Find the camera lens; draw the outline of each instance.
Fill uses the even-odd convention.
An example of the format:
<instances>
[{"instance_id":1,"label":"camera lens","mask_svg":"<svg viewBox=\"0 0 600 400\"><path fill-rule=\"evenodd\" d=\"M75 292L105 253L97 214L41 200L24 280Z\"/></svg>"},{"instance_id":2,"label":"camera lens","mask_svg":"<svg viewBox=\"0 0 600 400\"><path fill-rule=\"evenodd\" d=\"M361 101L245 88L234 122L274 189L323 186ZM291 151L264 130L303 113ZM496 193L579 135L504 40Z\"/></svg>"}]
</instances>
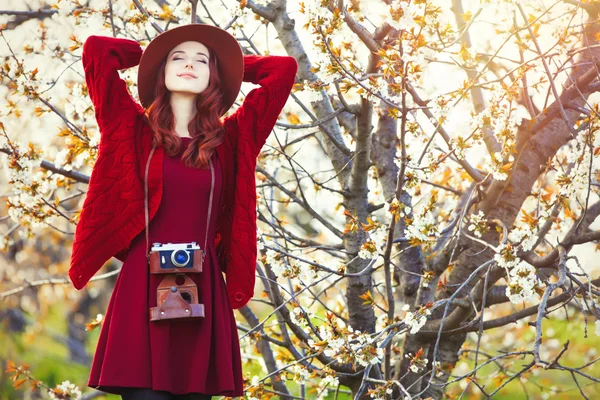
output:
<instances>
[{"instance_id":1,"label":"camera lens","mask_svg":"<svg viewBox=\"0 0 600 400\"><path fill-rule=\"evenodd\" d=\"M180 250L173 251L171 259L173 264L177 267L182 267L186 266L189 261L190 258L189 253L185 250Z\"/></svg>"}]
</instances>

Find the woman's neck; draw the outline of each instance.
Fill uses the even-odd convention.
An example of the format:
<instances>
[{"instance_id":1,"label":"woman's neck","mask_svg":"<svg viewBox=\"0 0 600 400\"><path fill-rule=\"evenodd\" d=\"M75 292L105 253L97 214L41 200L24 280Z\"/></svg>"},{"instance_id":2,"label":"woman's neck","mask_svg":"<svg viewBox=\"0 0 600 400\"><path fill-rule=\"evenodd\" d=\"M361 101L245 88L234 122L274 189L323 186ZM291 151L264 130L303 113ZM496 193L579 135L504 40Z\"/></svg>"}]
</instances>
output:
<instances>
[{"instance_id":1,"label":"woman's neck","mask_svg":"<svg viewBox=\"0 0 600 400\"><path fill-rule=\"evenodd\" d=\"M170 103L174 118L175 126L174 128L176 133L181 137L191 137L188 129L188 125L195 116L197 112L195 108L195 100L197 95L183 92L171 92Z\"/></svg>"}]
</instances>

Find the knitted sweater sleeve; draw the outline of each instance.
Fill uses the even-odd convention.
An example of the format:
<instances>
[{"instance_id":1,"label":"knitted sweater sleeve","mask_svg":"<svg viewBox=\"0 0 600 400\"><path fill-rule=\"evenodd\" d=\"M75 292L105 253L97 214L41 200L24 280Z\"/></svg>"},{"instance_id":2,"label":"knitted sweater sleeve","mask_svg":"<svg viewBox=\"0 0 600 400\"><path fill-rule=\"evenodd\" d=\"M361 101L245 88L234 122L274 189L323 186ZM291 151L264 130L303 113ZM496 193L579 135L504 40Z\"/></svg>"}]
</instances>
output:
<instances>
[{"instance_id":1,"label":"knitted sweater sleeve","mask_svg":"<svg viewBox=\"0 0 600 400\"><path fill-rule=\"evenodd\" d=\"M244 81L260 85L247 94L241 106L224 120L224 124L234 145L235 168L233 191L223 215L227 217L223 232L223 243L221 251L226 275L228 296L232 308L237 309L243 307L252 297L254 292L257 248L255 171L257 156L273 128L281 111L285 105L294 84L298 65L294 57L270 55L266 56L244 55Z\"/></svg>"},{"instance_id":2,"label":"knitted sweater sleeve","mask_svg":"<svg viewBox=\"0 0 600 400\"><path fill-rule=\"evenodd\" d=\"M257 156L273 129L280 113L285 105L293 87L298 67L297 61L291 56L268 55L264 56L250 54L244 56L244 74L243 81L259 85L247 94L242 104L229 118L234 118L240 128L239 133L243 135L246 131L250 133L250 141L253 145L253 155Z\"/></svg>"},{"instance_id":3,"label":"knitted sweater sleeve","mask_svg":"<svg viewBox=\"0 0 600 400\"><path fill-rule=\"evenodd\" d=\"M82 289L95 273L102 267L102 263L117 251L123 238L128 236L133 226L131 222L134 206L120 207L133 198L131 188L135 181L127 166L135 164L135 151L133 147L136 121L143 109L130 95L125 81L119 77L118 71L138 64L142 53L140 45L135 40L92 35L87 38L83 46L82 61L88 93L93 105L97 122L101 135L98 157L90 177L89 187L75 232L69 274L75 288ZM118 191L122 197L117 208L114 196ZM117 254L123 262L124 252Z\"/></svg>"},{"instance_id":4,"label":"knitted sweater sleeve","mask_svg":"<svg viewBox=\"0 0 600 400\"><path fill-rule=\"evenodd\" d=\"M114 135L126 119L130 122L135 118L138 112L143 112L143 107L134 100L127 88L126 82L119 75L118 70L129 68L138 64L142 54L142 49L138 42L128 39L96 35L92 35L87 38L83 45L82 60L89 97L93 104L96 118L101 134L101 141Z\"/></svg>"}]
</instances>

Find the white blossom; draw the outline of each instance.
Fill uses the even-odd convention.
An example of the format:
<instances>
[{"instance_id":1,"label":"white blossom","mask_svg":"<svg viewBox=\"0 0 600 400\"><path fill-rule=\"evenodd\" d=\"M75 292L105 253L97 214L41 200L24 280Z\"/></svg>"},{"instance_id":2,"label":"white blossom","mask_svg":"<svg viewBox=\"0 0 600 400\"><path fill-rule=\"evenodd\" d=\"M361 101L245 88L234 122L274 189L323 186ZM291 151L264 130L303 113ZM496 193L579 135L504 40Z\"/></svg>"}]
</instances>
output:
<instances>
[{"instance_id":1,"label":"white blossom","mask_svg":"<svg viewBox=\"0 0 600 400\"><path fill-rule=\"evenodd\" d=\"M497 264L502 267L509 269L517 265L521 261L517 256L517 247L507 244L501 244L499 247L498 252L494 255L494 259Z\"/></svg>"},{"instance_id":2,"label":"white blossom","mask_svg":"<svg viewBox=\"0 0 600 400\"><path fill-rule=\"evenodd\" d=\"M415 15L422 14L424 8L411 2L406 2L399 0L395 0L390 4L389 13L386 22L397 30L406 30L417 26L413 17ZM400 18L396 16L401 15Z\"/></svg>"},{"instance_id":3,"label":"white blossom","mask_svg":"<svg viewBox=\"0 0 600 400\"><path fill-rule=\"evenodd\" d=\"M431 100L431 113L438 118L442 117L447 118L450 110L449 105L450 97L441 95L436 97Z\"/></svg>"},{"instance_id":4,"label":"white blossom","mask_svg":"<svg viewBox=\"0 0 600 400\"><path fill-rule=\"evenodd\" d=\"M410 334L415 334L423 327L427 320L427 316L431 315L431 309L425 309L423 314L415 313L408 311L405 316L403 320L404 324L405 324L410 328L409 330Z\"/></svg>"},{"instance_id":5,"label":"white blossom","mask_svg":"<svg viewBox=\"0 0 600 400\"><path fill-rule=\"evenodd\" d=\"M517 243L521 242L521 247L524 251L528 251L532 249L537 239L536 233L533 231L529 225L524 225L513 229L509 232L508 239L513 243Z\"/></svg>"},{"instance_id":6,"label":"white blossom","mask_svg":"<svg viewBox=\"0 0 600 400\"><path fill-rule=\"evenodd\" d=\"M266 262L268 263L272 270L274 274L278 276L282 274L285 270L285 267L282 261L276 258L279 254L278 252L272 249L268 249L266 252Z\"/></svg>"},{"instance_id":7,"label":"white blossom","mask_svg":"<svg viewBox=\"0 0 600 400\"><path fill-rule=\"evenodd\" d=\"M370 236L376 245L377 248L381 250L385 247L386 243L387 235L387 229L385 225L381 224L378 228L372 231L370 231Z\"/></svg>"},{"instance_id":8,"label":"white blossom","mask_svg":"<svg viewBox=\"0 0 600 400\"><path fill-rule=\"evenodd\" d=\"M373 241L369 240L361 246L361 248L359 251L358 256L363 259L367 259L370 260L378 257L379 253L378 253L374 243Z\"/></svg>"},{"instance_id":9,"label":"white blossom","mask_svg":"<svg viewBox=\"0 0 600 400\"><path fill-rule=\"evenodd\" d=\"M470 217L470 224L468 227L468 231L473 231L474 235L480 238L486 232L487 226L487 220L484 216L483 211L479 210L478 214L472 214Z\"/></svg>"},{"instance_id":10,"label":"white blossom","mask_svg":"<svg viewBox=\"0 0 600 400\"><path fill-rule=\"evenodd\" d=\"M322 386L332 385L330 386L338 386L339 384L339 378L334 375L330 375L328 374L321 380Z\"/></svg>"},{"instance_id":11,"label":"white blossom","mask_svg":"<svg viewBox=\"0 0 600 400\"><path fill-rule=\"evenodd\" d=\"M411 239L415 238L422 241L426 241L430 240L430 235L434 235L438 233L438 227L437 220L431 212L428 211L423 214L415 213L415 217L411 224L407 225L405 231L405 235L407 239Z\"/></svg>"},{"instance_id":12,"label":"white blossom","mask_svg":"<svg viewBox=\"0 0 600 400\"><path fill-rule=\"evenodd\" d=\"M293 380L297 383L301 384L305 384L307 380L311 377L311 372L305 367L299 364L295 364L289 369L294 373L294 377Z\"/></svg>"},{"instance_id":13,"label":"white blossom","mask_svg":"<svg viewBox=\"0 0 600 400\"><path fill-rule=\"evenodd\" d=\"M558 182L559 190L558 195L568 198L576 198L577 195L585 195L588 191L590 167L590 153L585 142L584 135L579 135L570 148L565 148L563 152L569 164L573 164L573 168L567 172L558 174L556 178L561 180Z\"/></svg>"},{"instance_id":14,"label":"white blossom","mask_svg":"<svg viewBox=\"0 0 600 400\"><path fill-rule=\"evenodd\" d=\"M328 339L328 345L326 349L324 350L324 354L329 357L332 357L337 354L344 345L346 341L342 338L334 338L332 339Z\"/></svg>"},{"instance_id":15,"label":"white blossom","mask_svg":"<svg viewBox=\"0 0 600 400\"><path fill-rule=\"evenodd\" d=\"M501 144L503 148L507 148L513 145L515 141L518 127L518 125L520 122L520 118L510 117L506 118L502 117L503 118L494 118L494 135Z\"/></svg>"},{"instance_id":16,"label":"white blossom","mask_svg":"<svg viewBox=\"0 0 600 400\"><path fill-rule=\"evenodd\" d=\"M190 20L191 16L191 6L189 2L179 2L176 7L172 11L173 15L178 18L179 18L180 22L186 22ZM240 7L235 7L232 16L237 15L240 17L244 15L245 9Z\"/></svg>"},{"instance_id":17,"label":"white blossom","mask_svg":"<svg viewBox=\"0 0 600 400\"><path fill-rule=\"evenodd\" d=\"M478 129L482 129L486 126L486 122L492 120L491 113L491 109L487 108L476 114L471 116L471 118L469 122L469 125L472 130Z\"/></svg>"},{"instance_id":18,"label":"white blossom","mask_svg":"<svg viewBox=\"0 0 600 400\"><path fill-rule=\"evenodd\" d=\"M504 167L502 153L500 152L494 152L496 153L491 153L489 159L487 157L485 162L484 167L486 171L491 172L495 180L506 180L508 177L507 173L502 169Z\"/></svg>"},{"instance_id":19,"label":"white blossom","mask_svg":"<svg viewBox=\"0 0 600 400\"><path fill-rule=\"evenodd\" d=\"M259 226L256 227L257 235L257 251L260 251L265 248L264 247L263 243L265 239L264 239L263 235L263 231L261 230Z\"/></svg>"},{"instance_id":20,"label":"white blossom","mask_svg":"<svg viewBox=\"0 0 600 400\"><path fill-rule=\"evenodd\" d=\"M304 312L301 307L294 307L289 314L291 321L295 324L304 328L308 327L308 322L307 318L311 319L316 316L306 308L304 308ZM305 315L305 313L308 314L309 315Z\"/></svg>"},{"instance_id":21,"label":"white blossom","mask_svg":"<svg viewBox=\"0 0 600 400\"><path fill-rule=\"evenodd\" d=\"M506 294L512 303L518 304L529 299L535 295L535 289L539 283L535 272L535 268L526 262L522 261L513 268L509 270L509 277L508 275L509 283L506 289Z\"/></svg>"},{"instance_id":22,"label":"white blossom","mask_svg":"<svg viewBox=\"0 0 600 400\"><path fill-rule=\"evenodd\" d=\"M62 383L57 385L55 389L60 390L64 395L68 395L71 400L77 400L81 399L82 393L76 385L71 383L67 380L62 382ZM59 396L55 395L53 391L49 390L48 393L50 398L55 400L62 399L66 398L66 396Z\"/></svg>"},{"instance_id":23,"label":"white blossom","mask_svg":"<svg viewBox=\"0 0 600 400\"><path fill-rule=\"evenodd\" d=\"M62 17L66 17L67 16L72 12L75 7L75 6L72 1L73 0L57 0L57 2L52 5L52 9L53 8L58 10L58 15ZM54 19L54 14L53 17Z\"/></svg>"},{"instance_id":24,"label":"white blossom","mask_svg":"<svg viewBox=\"0 0 600 400\"><path fill-rule=\"evenodd\" d=\"M63 148L56 154L55 159L55 166L60 167L69 172L72 168L70 165L65 165L66 163L66 158L69 152L69 148Z\"/></svg>"}]
</instances>

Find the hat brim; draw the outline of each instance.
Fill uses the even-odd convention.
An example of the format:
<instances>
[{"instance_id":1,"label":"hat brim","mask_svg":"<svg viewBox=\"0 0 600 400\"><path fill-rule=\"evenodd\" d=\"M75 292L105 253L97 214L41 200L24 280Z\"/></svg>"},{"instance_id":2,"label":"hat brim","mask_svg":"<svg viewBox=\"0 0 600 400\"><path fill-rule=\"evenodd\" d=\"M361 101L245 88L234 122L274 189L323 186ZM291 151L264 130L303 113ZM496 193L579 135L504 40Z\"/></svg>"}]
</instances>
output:
<instances>
[{"instance_id":1,"label":"hat brim","mask_svg":"<svg viewBox=\"0 0 600 400\"><path fill-rule=\"evenodd\" d=\"M224 107L221 115L225 114L234 103L240 90L244 73L244 63L242 50L236 39L228 32L220 28L206 24L194 23L176 27L162 33L155 37L148 45L143 52L138 66L138 94L143 107L147 108L153 103L158 70L161 62L176 45L188 41L197 41L202 43L213 51L217 57L222 88L224 96Z\"/></svg>"}]
</instances>

